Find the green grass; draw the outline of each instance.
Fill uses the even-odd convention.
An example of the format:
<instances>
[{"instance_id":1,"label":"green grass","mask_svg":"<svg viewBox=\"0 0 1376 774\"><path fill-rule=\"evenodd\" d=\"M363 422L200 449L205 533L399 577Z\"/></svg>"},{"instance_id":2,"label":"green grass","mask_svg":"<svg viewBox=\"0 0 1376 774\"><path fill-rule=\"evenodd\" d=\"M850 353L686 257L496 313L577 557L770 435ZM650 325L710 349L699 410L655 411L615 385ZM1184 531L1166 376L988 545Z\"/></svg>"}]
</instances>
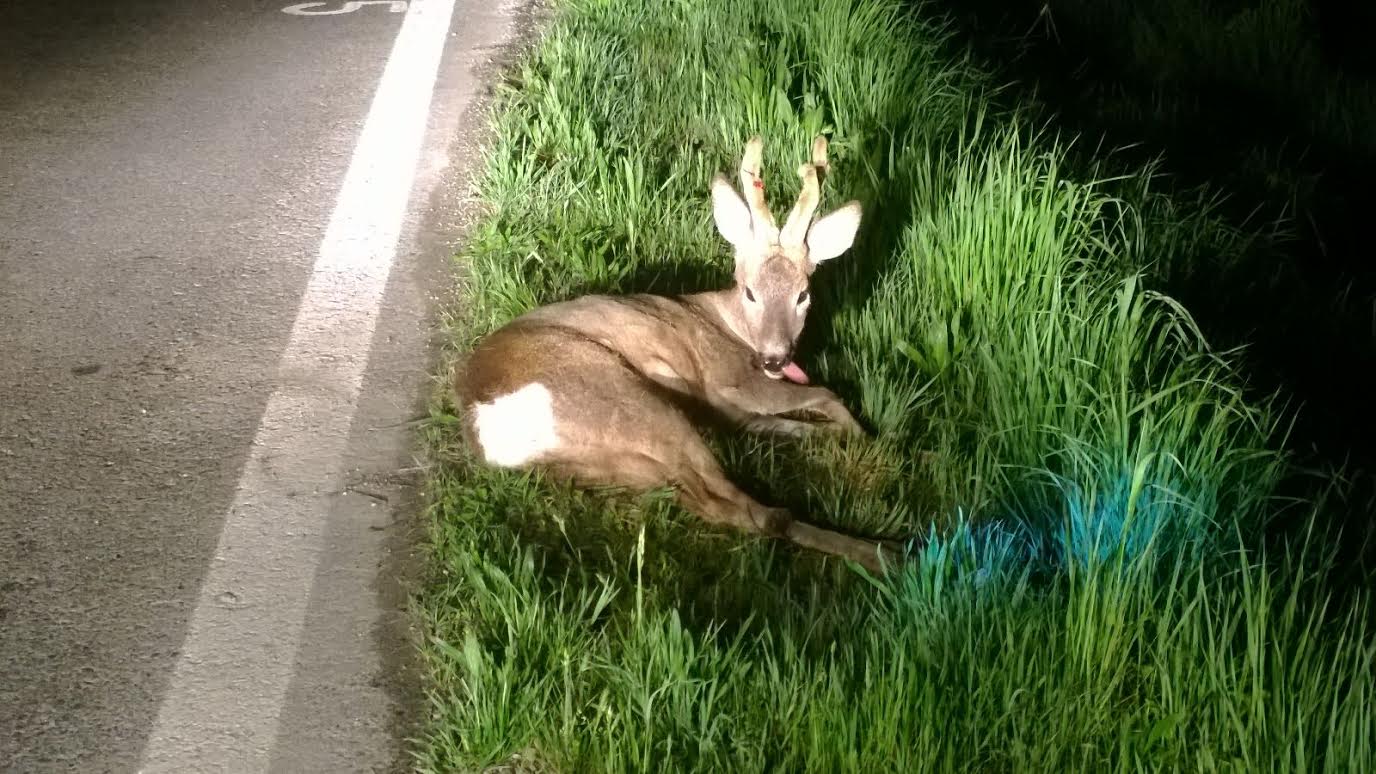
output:
<instances>
[{"instance_id":1,"label":"green grass","mask_svg":"<svg viewBox=\"0 0 1376 774\"><path fill-rule=\"evenodd\" d=\"M420 771L472 771L490 766L559 771L1273 770L1361 770L1376 767L1376 651L1364 592L1333 598L1328 535L1263 551L1256 536L1282 506L1320 515L1324 501L1285 506L1271 496L1287 465L1277 448L1282 415L1242 396L1242 377L1228 357L1209 350L1184 308L1153 291L1163 266L1235 259L1248 241L1198 202L1175 202L1155 191L1147 170L1127 177L1068 162L1065 142L991 106L991 81L930 20L894 1L561 0L553 21L500 93L479 190L487 210L459 261L467 301L451 321L456 351L531 306L587 292L703 290L729 281L729 255L711 227L706 186L713 171L731 169L748 134L762 133L776 210L797 191L793 169L818 131L833 137L827 200L860 197L867 210L857 247L820 271L802 359L876 432L870 443L713 438L731 474L763 499L852 530L930 538L903 570L880 582L833 561L763 540L709 529L656 493L639 497L585 491L473 465L444 401L428 431L434 450L429 578L420 599L430 715L414 750Z\"/></svg>"},{"instance_id":2,"label":"green grass","mask_svg":"<svg viewBox=\"0 0 1376 774\"><path fill-rule=\"evenodd\" d=\"M1340 464L1350 455L1368 478L1376 465L1376 411L1368 396L1376 389L1376 277L1370 258L1371 177L1376 167L1376 63L1367 41L1374 16L1371 4L1302 0L1013 0L932 0L958 19L952 28L1012 83L1003 97L1037 108L1060 128L1083 137L1082 150L1116 145L1124 158L1154 159L1176 189L1207 183L1210 198L1249 242L1242 261L1166 261L1157 272L1163 287L1189 306L1215 343L1244 344L1249 377L1269 390L1282 385L1304 409L1293 426L1294 448L1316 464ZM1355 509L1351 526L1365 530L1370 509ZM1342 363L1345 379L1331 378L1332 363Z\"/></svg>"}]
</instances>

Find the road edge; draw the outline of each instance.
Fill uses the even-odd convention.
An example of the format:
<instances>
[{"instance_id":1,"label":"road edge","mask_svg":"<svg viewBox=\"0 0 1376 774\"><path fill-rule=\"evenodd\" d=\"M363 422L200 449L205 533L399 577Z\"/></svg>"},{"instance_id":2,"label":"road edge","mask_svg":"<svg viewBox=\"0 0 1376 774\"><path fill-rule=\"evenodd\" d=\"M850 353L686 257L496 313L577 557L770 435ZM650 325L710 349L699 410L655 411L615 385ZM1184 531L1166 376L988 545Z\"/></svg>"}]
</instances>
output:
<instances>
[{"instance_id":1,"label":"road edge","mask_svg":"<svg viewBox=\"0 0 1376 774\"><path fill-rule=\"evenodd\" d=\"M494 137L493 113L499 84L537 41L544 24L552 14L551 0L507 0L500 5L508 21L505 33L469 75L484 85L457 117L457 128L443 149L451 161L443 182L435 187L422 210L426 215L413 239L424 258L416 263L424 285L432 289L424 316L429 331L426 343L425 376L414 405L419 425L442 402L456 353L443 320L451 310L468 306L467 268L459 256L483 215L475 189L488 142ZM434 460L422 430L414 428L409 433L416 464L401 487L395 529L389 530L377 591L379 606L386 613L374 627L373 637L387 678L386 692L397 708L390 731L398 752L390 771L399 774L412 771L413 750L423 729L427 708L425 671L421 653L424 646L425 627L418 601L429 573L429 513L433 503L427 473Z\"/></svg>"}]
</instances>

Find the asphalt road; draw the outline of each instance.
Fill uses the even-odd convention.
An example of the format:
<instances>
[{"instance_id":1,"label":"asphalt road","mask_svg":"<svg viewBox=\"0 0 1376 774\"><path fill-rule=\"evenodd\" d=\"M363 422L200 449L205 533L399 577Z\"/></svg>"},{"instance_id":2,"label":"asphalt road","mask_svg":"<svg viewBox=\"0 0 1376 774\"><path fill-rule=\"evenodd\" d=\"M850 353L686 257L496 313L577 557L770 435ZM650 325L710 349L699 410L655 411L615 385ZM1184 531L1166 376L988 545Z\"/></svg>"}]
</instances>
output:
<instances>
[{"instance_id":1,"label":"asphalt road","mask_svg":"<svg viewBox=\"0 0 1376 774\"><path fill-rule=\"evenodd\" d=\"M278 368L375 90L404 16L379 3L336 15L298 16L281 12L286 1L47 0L0 5L0 576L0 771L137 771L156 725L265 410L284 380ZM371 339L349 343L366 362L336 486L311 494L328 505L302 623L265 761L276 771L387 771L402 765L400 737L418 700L409 673L403 586L413 563L415 460L411 427L428 387L433 300L444 286L444 263L461 218L464 149L474 130L470 109L511 26L512 8L459 0L445 45L409 207Z\"/></svg>"}]
</instances>

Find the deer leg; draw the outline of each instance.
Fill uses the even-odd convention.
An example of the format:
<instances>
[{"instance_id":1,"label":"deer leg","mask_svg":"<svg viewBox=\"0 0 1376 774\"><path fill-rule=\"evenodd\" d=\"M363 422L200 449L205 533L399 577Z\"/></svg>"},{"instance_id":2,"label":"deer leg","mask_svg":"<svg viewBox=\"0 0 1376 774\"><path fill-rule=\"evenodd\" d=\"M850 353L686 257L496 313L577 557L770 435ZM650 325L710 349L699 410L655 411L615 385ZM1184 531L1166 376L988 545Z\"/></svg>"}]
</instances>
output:
<instances>
[{"instance_id":1,"label":"deer leg","mask_svg":"<svg viewBox=\"0 0 1376 774\"><path fill-rule=\"evenodd\" d=\"M828 390L824 390L825 395L817 397L815 403L807 408L817 410L826 416L830 423L827 428L835 431L859 435L865 434L864 430L846 406L833 394Z\"/></svg>"},{"instance_id":2,"label":"deer leg","mask_svg":"<svg viewBox=\"0 0 1376 774\"><path fill-rule=\"evenodd\" d=\"M759 415L748 418L744 423L744 429L750 432L765 434L772 434L793 437L800 437L819 428L816 423L769 415Z\"/></svg>"},{"instance_id":3,"label":"deer leg","mask_svg":"<svg viewBox=\"0 0 1376 774\"><path fill-rule=\"evenodd\" d=\"M823 387L798 385L790 382L772 380L762 376L743 387L734 387L721 390L712 397L725 410L746 416L745 426L748 430L796 434L816 428L863 435L863 428L834 393ZM829 423L821 425L790 419L778 415L808 411L814 411L826 417Z\"/></svg>"},{"instance_id":4,"label":"deer leg","mask_svg":"<svg viewBox=\"0 0 1376 774\"><path fill-rule=\"evenodd\" d=\"M727 479L709 449L699 442L696 448L688 449L689 475L680 475L677 492L681 505L708 521L787 540L802 547L850 559L878 574L884 571L880 556L885 554L887 563L893 564L893 557L880 543L852 537L797 520L785 509L765 506L752 498Z\"/></svg>"},{"instance_id":5,"label":"deer leg","mask_svg":"<svg viewBox=\"0 0 1376 774\"><path fill-rule=\"evenodd\" d=\"M886 565L892 566L896 563L892 547L883 542L872 541L856 538L799 521L792 521L786 532L786 538L795 544L802 547L850 559L860 564L876 574L884 574Z\"/></svg>"},{"instance_id":6,"label":"deer leg","mask_svg":"<svg viewBox=\"0 0 1376 774\"><path fill-rule=\"evenodd\" d=\"M856 538L795 520L786 509L767 506L755 500L728 480L711 451L694 433L674 449L656 449L667 454L606 450L594 456L596 463L587 459L567 460L548 465L552 473L569 478L582 485L608 485L643 491L671 485L681 506L709 523L765 536L787 540L801 547L853 560L877 574L884 571L879 558L883 553L893 565L892 554L882 543Z\"/></svg>"},{"instance_id":7,"label":"deer leg","mask_svg":"<svg viewBox=\"0 0 1376 774\"><path fill-rule=\"evenodd\" d=\"M684 466L676 472L675 481L679 501L687 509L710 523L729 525L742 530L772 537L784 537L792 518L784 509L768 507L756 501L729 481L708 447L700 442L684 449Z\"/></svg>"}]
</instances>

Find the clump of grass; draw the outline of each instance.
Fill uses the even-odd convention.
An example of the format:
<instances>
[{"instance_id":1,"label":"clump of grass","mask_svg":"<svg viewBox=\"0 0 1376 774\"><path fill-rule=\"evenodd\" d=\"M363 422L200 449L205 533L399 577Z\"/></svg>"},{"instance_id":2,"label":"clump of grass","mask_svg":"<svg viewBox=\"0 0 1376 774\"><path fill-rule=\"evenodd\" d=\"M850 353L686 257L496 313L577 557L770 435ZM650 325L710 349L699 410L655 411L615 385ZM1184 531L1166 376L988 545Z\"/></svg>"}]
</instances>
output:
<instances>
[{"instance_id":1,"label":"clump of grass","mask_svg":"<svg viewBox=\"0 0 1376 774\"><path fill-rule=\"evenodd\" d=\"M1132 203L1064 165L1064 147L1010 115L989 113L987 76L950 53L945 32L895 1L778 2L567 0L500 100L480 191L488 212L462 257L469 299L456 324L456 348L534 305L591 291L691 291L725 283L729 260L710 226L705 185L715 170L730 168L747 134L764 134L771 194L790 196L791 169L819 131L833 136L828 198L859 197L867 208L861 243L821 272L804 355L878 433L870 444L786 443L727 437L714 440L732 474L766 499L851 529L925 538L918 556L887 580L871 580L823 558L707 527L678 511L661 493L634 498L561 488L531 475L474 468L443 410L429 428L436 456L430 579L422 598L432 717L415 751L421 771L471 770L502 763L554 770L868 770L1355 767L1373 763L1372 649L1365 597L1327 609L1327 561L1317 548L1300 546L1269 559L1242 548L1275 505L1269 497L1284 460L1269 447L1277 425L1271 409L1242 400L1230 360L1210 351L1183 308L1145 288L1160 254L1215 249L1208 212L1193 214L1162 243Z\"/></svg>"},{"instance_id":2,"label":"clump of grass","mask_svg":"<svg viewBox=\"0 0 1376 774\"><path fill-rule=\"evenodd\" d=\"M1249 770L1317 765L1350 771L1373 759L1370 703L1376 645L1363 634L1367 605L1352 606L1326 624L1324 563L1301 547L1278 566L1241 551L1213 569L1178 552L1163 566L1144 553L1070 565L1051 582L1033 579L1023 538L997 530L959 528L928 547L902 576L842 600L798 588L756 625L691 624L664 583L644 578L676 548L646 526L601 574L584 564L553 582L537 549L512 541L506 548L442 543L444 580L429 607L432 720L419 765L425 771L470 770L520 755L537 758L552 770L641 771L659 768L698 771L1040 770L1230 768ZM550 510L530 503L532 487L514 478L485 488L465 487L449 516L466 519L471 530L500 530L505 506L550 519Z\"/></svg>"},{"instance_id":3,"label":"clump of grass","mask_svg":"<svg viewBox=\"0 0 1376 774\"><path fill-rule=\"evenodd\" d=\"M1291 429L1291 448L1313 466L1342 466L1366 478L1370 493L1376 419L1369 396L1376 384L1376 337L1371 336L1376 277L1368 260L1369 173L1376 161L1376 135L1364 129L1376 119L1376 89L1371 52L1363 37L1373 17L1370 5L1305 0L1163 0L1146 4L1124 0L996 1L933 2L959 20L953 26L1019 85L1004 95L1030 109L1042 109L1063 128L1094 144L1117 146L1123 158L1157 157L1171 196L1132 196L1142 215L1167 232L1197 218L1179 216L1200 200L1235 224L1230 230L1214 220L1201 239L1219 244L1226 260L1194 260L1200 251L1159 250L1155 282L1192 308L1215 344L1247 345L1243 356L1259 390L1283 386L1300 410ZM1347 517L1353 532L1368 531L1369 509L1357 507ZM1328 363L1343 363L1344 378L1332 379ZM1371 559L1355 547L1352 562ZM1189 189L1207 182L1202 194Z\"/></svg>"}]
</instances>

